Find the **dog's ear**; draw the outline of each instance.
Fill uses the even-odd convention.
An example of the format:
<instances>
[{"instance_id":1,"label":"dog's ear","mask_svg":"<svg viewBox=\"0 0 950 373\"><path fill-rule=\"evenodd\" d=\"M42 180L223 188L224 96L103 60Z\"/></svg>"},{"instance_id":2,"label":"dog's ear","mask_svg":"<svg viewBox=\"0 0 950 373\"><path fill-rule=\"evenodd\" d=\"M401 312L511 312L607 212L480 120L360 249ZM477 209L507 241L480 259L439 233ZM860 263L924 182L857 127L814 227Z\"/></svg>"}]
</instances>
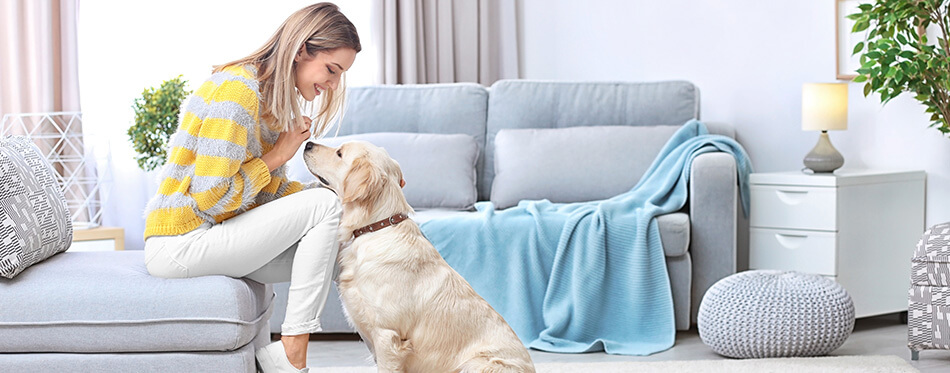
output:
<instances>
[{"instance_id":1,"label":"dog's ear","mask_svg":"<svg viewBox=\"0 0 950 373\"><path fill-rule=\"evenodd\" d=\"M381 193L385 183L385 179L380 170L364 158L361 157L354 160L343 182L343 194L342 199L343 203L348 203L370 199L377 196Z\"/></svg>"}]
</instances>

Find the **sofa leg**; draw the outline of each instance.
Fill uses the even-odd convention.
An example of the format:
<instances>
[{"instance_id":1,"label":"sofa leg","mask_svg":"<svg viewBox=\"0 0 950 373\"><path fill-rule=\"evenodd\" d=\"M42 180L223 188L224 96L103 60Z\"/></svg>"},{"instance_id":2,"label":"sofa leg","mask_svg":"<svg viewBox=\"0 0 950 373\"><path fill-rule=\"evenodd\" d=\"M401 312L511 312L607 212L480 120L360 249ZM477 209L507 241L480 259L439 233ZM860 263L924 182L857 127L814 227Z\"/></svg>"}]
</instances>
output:
<instances>
[{"instance_id":1,"label":"sofa leg","mask_svg":"<svg viewBox=\"0 0 950 373\"><path fill-rule=\"evenodd\" d=\"M916 361L919 359L919 351L911 349L911 360Z\"/></svg>"}]
</instances>

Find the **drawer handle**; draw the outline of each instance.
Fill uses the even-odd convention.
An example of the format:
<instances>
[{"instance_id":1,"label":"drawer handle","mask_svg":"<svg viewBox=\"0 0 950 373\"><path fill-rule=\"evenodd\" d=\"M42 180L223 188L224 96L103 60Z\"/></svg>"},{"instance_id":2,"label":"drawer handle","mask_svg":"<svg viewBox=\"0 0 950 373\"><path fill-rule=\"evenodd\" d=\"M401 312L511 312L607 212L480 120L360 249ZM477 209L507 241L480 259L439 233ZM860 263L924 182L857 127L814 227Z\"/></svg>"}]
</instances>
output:
<instances>
[{"instance_id":1,"label":"drawer handle","mask_svg":"<svg viewBox=\"0 0 950 373\"><path fill-rule=\"evenodd\" d=\"M798 235L777 233L775 235L777 241L784 247L790 249L796 249L802 245L806 240L808 236L806 235Z\"/></svg>"},{"instance_id":2,"label":"drawer handle","mask_svg":"<svg viewBox=\"0 0 950 373\"><path fill-rule=\"evenodd\" d=\"M779 199L784 203L788 205L796 205L804 201L807 196L808 192L806 191L793 191L777 190L776 193Z\"/></svg>"}]
</instances>

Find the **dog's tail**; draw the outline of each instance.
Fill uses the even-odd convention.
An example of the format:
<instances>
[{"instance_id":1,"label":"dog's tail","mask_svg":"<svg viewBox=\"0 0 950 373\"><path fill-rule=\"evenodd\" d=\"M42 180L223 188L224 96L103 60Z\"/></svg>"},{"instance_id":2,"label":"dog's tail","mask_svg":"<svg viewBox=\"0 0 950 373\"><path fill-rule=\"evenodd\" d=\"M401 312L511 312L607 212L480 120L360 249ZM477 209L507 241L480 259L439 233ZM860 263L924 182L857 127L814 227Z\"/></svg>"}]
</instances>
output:
<instances>
[{"instance_id":1,"label":"dog's tail","mask_svg":"<svg viewBox=\"0 0 950 373\"><path fill-rule=\"evenodd\" d=\"M494 357L478 356L463 363L458 371L460 373L535 373L535 367L528 361L507 359Z\"/></svg>"}]
</instances>

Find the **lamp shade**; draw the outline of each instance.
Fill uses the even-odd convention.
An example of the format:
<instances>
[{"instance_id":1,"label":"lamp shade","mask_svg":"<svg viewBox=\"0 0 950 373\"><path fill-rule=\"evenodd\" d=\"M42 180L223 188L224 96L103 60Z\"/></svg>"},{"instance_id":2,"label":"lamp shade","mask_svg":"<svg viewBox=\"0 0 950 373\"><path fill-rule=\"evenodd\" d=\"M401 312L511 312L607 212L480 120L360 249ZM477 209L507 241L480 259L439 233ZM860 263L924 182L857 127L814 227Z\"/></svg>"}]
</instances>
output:
<instances>
[{"instance_id":1,"label":"lamp shade","mask_svg":"<svg viewBox=\"0 0 950 373\"><path fill-rule=\"evenodd\" d=\"M848 83L805 83L802 88L802 130L809 131L838 130L847 130L848 95Z\"/></svg>"}]
</instances>

